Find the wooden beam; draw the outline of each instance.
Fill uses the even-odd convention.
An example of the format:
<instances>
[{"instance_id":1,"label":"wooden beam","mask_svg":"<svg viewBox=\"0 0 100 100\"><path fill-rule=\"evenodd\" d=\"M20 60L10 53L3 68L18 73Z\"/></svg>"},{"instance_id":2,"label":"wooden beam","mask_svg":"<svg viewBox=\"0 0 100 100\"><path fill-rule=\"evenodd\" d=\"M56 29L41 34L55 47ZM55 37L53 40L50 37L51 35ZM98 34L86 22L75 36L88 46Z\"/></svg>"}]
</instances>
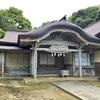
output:
<instances>
[{"instance_id":1,"label":"wooden beam","mask_svg":"<svg viewBox=\"0 0 100 100\"><path fill-rule=\"evenodd\" d=\"M79 50L78 49L74 49L62 50L55 50L57 51L53 50L52 50L48 48L37 48L38 51L42 51L53 52L66 52L64 53L69 52L78 52Z\"/></svg>"},{"instance_id":2,"label":"wooden beam","mask_svg":"<svg viewBox=\"0 0 100 100\"><path fill-rule=\"evenodd\" d=\"M78 44L73 42L63 41L56 41L50 40L52 41L41 41L37 43L38 46L43 45L61 45L74 46L78 47L80 45Z\"/></svg>"}]
</instances>

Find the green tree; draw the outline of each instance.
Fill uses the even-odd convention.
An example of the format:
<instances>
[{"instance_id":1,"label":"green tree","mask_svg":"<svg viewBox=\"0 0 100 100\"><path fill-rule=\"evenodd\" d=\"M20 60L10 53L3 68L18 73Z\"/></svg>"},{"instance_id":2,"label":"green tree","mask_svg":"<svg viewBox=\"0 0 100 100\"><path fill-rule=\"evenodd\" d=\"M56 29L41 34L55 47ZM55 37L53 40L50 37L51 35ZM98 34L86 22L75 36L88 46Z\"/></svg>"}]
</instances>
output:
<instances>
[{"instance_id":1,"label":"green tree","mask_svg":"<svg viewBox=\"0 0 100 100\"><path fill-rule=\"evenodd\" d=\"M82 18L81 19L80 17L75 20L76 25L77 25L83 28L84 27L86 26Z\"/></svg>"},{"instance_id":2,"label":"green tree","mask_svg":"<svg viewBox=\"0 0 100 100\"><path fill-rule=\"evenodd\" d=\"M5 29L7 28L12 29L17 29L15 23L14 25L14 20L11 18L7 16L7 11L5 10L0 10L0 28Z\"/></svg>"},{"instance_id":3,"label":"green tree","mask_svg":"<svg viewBox=\"0 0 100 100\"><path fill-rule=\"evenodd\" d=\"M100 8L97 13L96 21L100 20Z\"/></svg>"},{"instance_id":4,"label":"green tree","mask_svg":"<svg viewBox=\"0 0 100 100\"><path fill-rule=\"evenodd\" d=\"M33 27L34 30L38 28L42 27L51 23L57 22L57 20L55 20L51 21L43 22L40 27Z\"/></svg>"},{"instance_id":5,"label":"green tree","mask_svg":"<svg viewBox=\"0 0 100 100\"><path fill-rule=\"evenodd\" d=\"M14 19L15 25L17 26L17 30L18 29L31 30L32 28L31 23L28 19L23 16L23 14L22 10L16 9L18 8L11 7L7 10L8 16L8 17L12 17L10 18Z\"/></svg>"},{"instance_id":6,"label":"green tree","mask_svg":"<svg viewBox=\"0 0 100 100\"><path fill-rule=\"evenodd\" d=\"M5 31L3 31L0 27L0 38L3 38L4 36Z\"/></svg>"},{"instance_id":7,"label":"green tree","mask_svg":"<svg viewBox=\"0 0 100 100\"><path fill-rule=\"evenodd\" d=\"M51 23L57 22L57 20L55 20L51 21L43 22L41 26L42 27Z\"/></svg>"},{"instance_id":8,"label":"green tree","mask_svg":"<svg viewBox=\"0 0 100 100\"><path fill-rule=\"evenodd\" d=\"M99 20L100 20L100 7L98 6L92 6L94 7L89 7L85 9L82 9L78 11L73 13L72 16L71 15L68 19L68 21L73 23L83 28L84 28Z\"/></svg>"},{"instance_id":9,"label":"green tree","mask_svg":"<svg viewBox=\"0 0 100 100\"><path fill-rule=\"evenodd\" d=\"M8 29L6 28L11 29L16 29L31 30L32 28L31 23L28 19L23 16L23 11L18 9L14 7L10 7L9 9L4 10L0 10L0 28L4 29Z\"/></svg>"}]
</instances>

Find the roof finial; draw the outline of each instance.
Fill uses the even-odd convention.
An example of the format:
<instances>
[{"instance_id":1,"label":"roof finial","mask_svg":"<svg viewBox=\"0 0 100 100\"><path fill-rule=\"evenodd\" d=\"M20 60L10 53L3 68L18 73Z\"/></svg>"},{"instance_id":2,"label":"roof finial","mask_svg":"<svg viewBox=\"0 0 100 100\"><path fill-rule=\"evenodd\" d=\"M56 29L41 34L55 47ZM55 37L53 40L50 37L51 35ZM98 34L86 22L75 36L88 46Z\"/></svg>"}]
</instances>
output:
<instances>
[{"instance_id":1,"label":"roof finial","mask_svg":"<svg viewBox=\"0 0 100 100\"><path fill-rule=\"evenodd\" d=\"M62 17L59 21L66 21L66 15Z\"/></svg>"}]
</instances>

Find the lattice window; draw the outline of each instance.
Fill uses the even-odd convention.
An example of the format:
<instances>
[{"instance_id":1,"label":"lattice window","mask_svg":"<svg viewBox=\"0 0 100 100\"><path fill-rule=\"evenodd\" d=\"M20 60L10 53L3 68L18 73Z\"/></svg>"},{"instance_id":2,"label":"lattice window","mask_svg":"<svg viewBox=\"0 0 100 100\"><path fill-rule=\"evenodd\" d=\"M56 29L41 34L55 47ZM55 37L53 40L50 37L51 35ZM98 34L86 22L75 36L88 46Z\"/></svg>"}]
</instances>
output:
<instances>
[{"instance_id":1,"label":"lattice window","mask_svg":"<svg viewBox=\"0 0 100 100\"><path fill-rule=\"evenodd\" d=\"M90 66L90 57L89 53L82 53L81 57L82 59L81 58L82 62L82 66ZM75 66L79 66L79 53L75 53L74 57L75 65Z\"/></svg>"},{"instance_id":2,"label":"lattice window","mask_svg":"<svg viewBox=\"0 0 100 100\"><path fill-rule=\"evenodd\" d=\"M47 54L40 54L40 64L55 65L55 57L52 57L51 54L45 53Z\"/></svg>"},{"instance_id":3,"label":"lattice window","mask_svg":"<svg viewBox=\"0 0 100 100\"><path fill-rule=\"evenodd\" d=\"M29 66L29 54L27 53L6 53L6 66L9 67L25 67Z\"/></svg>"}]
</instances>

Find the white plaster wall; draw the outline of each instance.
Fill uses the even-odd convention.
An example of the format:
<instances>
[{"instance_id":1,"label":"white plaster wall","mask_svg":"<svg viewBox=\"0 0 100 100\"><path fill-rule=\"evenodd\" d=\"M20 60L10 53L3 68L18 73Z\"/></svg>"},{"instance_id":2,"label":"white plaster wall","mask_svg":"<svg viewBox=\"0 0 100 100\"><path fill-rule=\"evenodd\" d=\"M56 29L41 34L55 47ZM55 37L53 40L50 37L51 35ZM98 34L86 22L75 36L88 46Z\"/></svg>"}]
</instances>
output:
<instances>
[{"instance_id":1,"label":"white plaster wall","mask_svg":"<svg viewBox=\"0 0 100 100\"><path fill-rule=\"evenodd\" d=\"M66 53L65 57L64 58L64 64L72 64L72 53Z\"/></svg>"},{"instance_id":2,"label":"white plaster wall","mask_svg":"<svg viewBox=\"0 0 100 100\"><path fill-rule=\"evenodd\" d=\"M100 62L100 50L96 51L94 53L94 62Z\"/></svg>"}]
</instances>

